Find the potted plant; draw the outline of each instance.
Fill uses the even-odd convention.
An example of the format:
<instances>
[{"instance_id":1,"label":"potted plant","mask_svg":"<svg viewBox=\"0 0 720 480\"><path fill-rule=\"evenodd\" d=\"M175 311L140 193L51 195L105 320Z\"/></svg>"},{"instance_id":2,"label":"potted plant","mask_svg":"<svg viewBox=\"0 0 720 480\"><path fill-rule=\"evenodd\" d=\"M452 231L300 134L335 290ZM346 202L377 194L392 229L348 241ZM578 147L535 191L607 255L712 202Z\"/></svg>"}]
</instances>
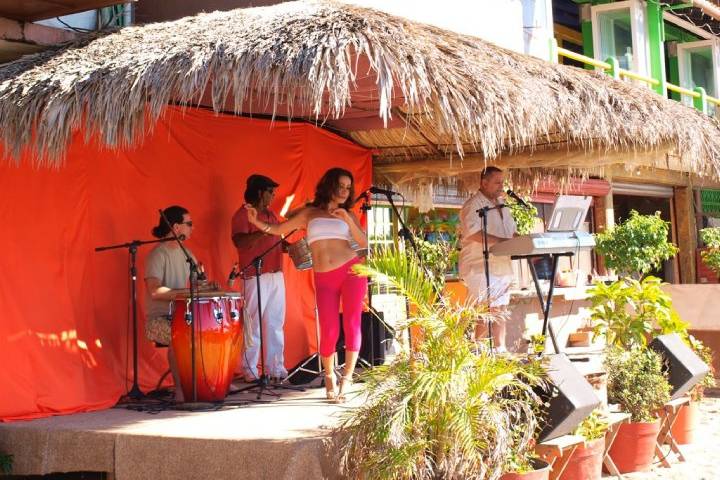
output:
<instances>
[{"instance_id":1,"label":"potted plant","mask_svg":"<svg viewBox=\"0 0 720 480\"><path fill-rule=\"evenodd\" d=\"M350 478L407 479L430 478L498 478L506 469L512 453L523 453L531 450L534 432L538 423L535 410L541 402L533 389L544 384L545 372L539 360L521 360L505 356L497 356L480 348L470 335L478 318L488 314L484 307L456 306L438 295L433 283L416 263L397 250L381 250L364 264L356 267L356 271L382 279L404 293L415 306L415 315L397 330L416 324L423 330L423 339L413 350L403 349L389 365L379 366L365 373L362 395L366 398L361 406L347 411L333 437L341 473Z\"/></svg>"},{"instance_id":2,"label":"potted plant","mask_svg":"<svg viewBox=\"0 0 720 480\"><path fill-rule=\"evenodd\" d=\"M607 267L616 270L619 274L639 278L660 267L663 261L670 259L677 254L678 248L668 240L669 230L669 223L660 218L660 211L653 215L640 215L637 211L632 210L628 219L617 225L595 235L597 252L603 255Z\"/></svg>"},{"instance_id":3,"label":"potted plant","mask_svg":"<svg viewBox=\"0 0 720 480\"><path fill-rule=\"evenodd\" d=\"M619 405L622 410L631 414L631 422L620 425L616 439L609 453L620 473L648 470L651 466L660 425L656 413L670 398L670 386L663 372L662 358L655 351L635 345L628 349L622 349L614 345L608 349L605 361L605 367L608 374L608 401Z\"/></svg>"},{"instance_id":4,"label":"potted plant","mask_svg":"<svg viewBox=\"0 0 720 480\"><path fill-rule=\"evenodd\" d=\"M562 480L599 480L602 475L602 470L605 442L605 435L608 428L608 424L603 417L599 410L594 410L576 429L574 434L585 437L585 443L575 449L567 463L566 467L559 479Z\"/></svg>"},{"instance_id":5,"label":"potted plant","mask_svg":"<svg viewBox=\"0 0 720 480\"><path fill-rule=\"evenodd\" d=\"M520 461L516 458L509 462L508 463L509 472L504 474L500 478L500 480L545 480L549 479L549 475L551 468L547 462L541 459L534 457L530 457L530 458Z\"/></svg>"},{"instance_id":6,"label":"potted plant","mask_svg":"<svg viewBox=\"0 0 720 480\"><path fill-rule=\"evenodd\" d=\"M649 338L655 334L679 333L684 337L687 333L688 324L681 319L672 307L671 297L661 289L663 282L656 277L648 276L641 280L626 277L609 284L599 282L594 284L589 291L591 304L591 316L594 336L604 336L607 344L628 348L634 346L645 346Z\"/></svg>"},{"instance_id":7,"label":"potted plant","mask_svg":"<svg viewBox=\"0 0 720 480\"><path fill-rule=\"evenodd\" d=\"M672 435L678 444L688 444L694 442L694 434L699 423L700 413L699 404L703 397L706 388L711 388L715 386L715 374L712 361L713 351L699 340L688 334L686 340L694 351L710 368L709 372L702 381L693 387L690 392L690 402L682 406L672 427Z\"/></svg>"}]
</instances>

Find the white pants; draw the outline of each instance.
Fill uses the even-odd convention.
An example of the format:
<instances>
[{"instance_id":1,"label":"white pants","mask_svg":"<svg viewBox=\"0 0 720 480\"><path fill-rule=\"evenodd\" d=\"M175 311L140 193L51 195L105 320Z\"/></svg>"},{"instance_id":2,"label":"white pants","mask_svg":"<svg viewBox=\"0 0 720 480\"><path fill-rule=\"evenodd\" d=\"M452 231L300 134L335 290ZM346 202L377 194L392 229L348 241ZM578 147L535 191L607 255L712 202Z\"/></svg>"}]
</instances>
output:
<instances>
[{"instance_id":1,"label":"white pants","mask_svg":"<svg viewBox=\"0 0 720 480\"><path fill-rule=\"evenodd\" d=\"M490 305L493 307L500 307L509 305L510 296L509 287L514 277L505 275L501 276L497 276L490 274ZM474 271L465 275L462 279L468 290L468 297L474 302L486 302L488 293L486 282L485 271Z\"/></svg>"},{"instance_id":2,"label":"white pants","mask_svg":"<svg viewBox=\"0 0 720 480\"><path fill-rule=\"evenodd\" d=\"M269 376L283 378L288 375L284 365L284 333L283 329L285 317L285 284L282 272L261 274L260 278L262 319L262 335L265 373ZM244 281L244 352L241 359L243 375L250 379L258 377L258 364L260 353L260 323L258 318L257 295L257 277L250 277Z\"/></svg>"}]
</instances>

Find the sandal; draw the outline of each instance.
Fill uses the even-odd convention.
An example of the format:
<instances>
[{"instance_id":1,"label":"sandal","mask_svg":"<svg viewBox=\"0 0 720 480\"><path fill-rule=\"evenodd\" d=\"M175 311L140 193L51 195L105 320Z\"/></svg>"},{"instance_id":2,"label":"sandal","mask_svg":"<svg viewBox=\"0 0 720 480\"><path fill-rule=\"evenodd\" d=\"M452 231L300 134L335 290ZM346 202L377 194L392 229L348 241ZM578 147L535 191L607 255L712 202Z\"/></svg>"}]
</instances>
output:
<instances>
[{"instance_id":1,"label":"sandal","mask_svg":"<svg viewBox=\"0 0 720 480\"><path fill-rule=\"evenodd\" d=\"M337 401L336 382L336 378L334 373L329 375L325 375L325 381L324 379L326 394L326 399L330 401Z\"/></svg>"},{"instance_id":2,"label":"sandal","mask_svg":"<svg viewBox=\"0 0 720 480\"><path fill-rule=\"evenodd\" d=\"M352 385L353 380L352 379L352 374L346 375L341 376L340 380L338 393L335 400L339 403L345 402L346 398L346 394Z\"/></svg>"}]
</instances>

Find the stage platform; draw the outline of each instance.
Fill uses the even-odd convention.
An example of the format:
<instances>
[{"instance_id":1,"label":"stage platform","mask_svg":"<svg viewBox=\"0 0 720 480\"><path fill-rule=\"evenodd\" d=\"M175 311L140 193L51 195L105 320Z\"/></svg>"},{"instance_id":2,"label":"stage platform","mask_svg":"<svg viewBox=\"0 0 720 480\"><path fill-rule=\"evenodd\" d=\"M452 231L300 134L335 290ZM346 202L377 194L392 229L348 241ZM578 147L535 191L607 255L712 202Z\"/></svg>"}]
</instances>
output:
<instances>
[{"instance_id":1,"label":"stage platform","mask_svg":"<svg viewBox=\"0 0 720 480\"><path fill-rule=\"evenodd\" d=\"M328 444L332 427L337 424L343 411L360 399L351 399L345 404L330 404L325 399L324 388L312 388L302 392L270 390L282 394L278 399L265 395L261 398L268 403L243 403L255 398L256 394L244 393L229 395L225 406L203 411L157 410L153 407L140 411L119 407L103 411L45 418L37 420L0 424L0 450L14 455L13 475L21 475L81 471L109 472L109 477L119 480L152 479L300 479L307 480L340 478Z\"/></svg>"}]
</instances>

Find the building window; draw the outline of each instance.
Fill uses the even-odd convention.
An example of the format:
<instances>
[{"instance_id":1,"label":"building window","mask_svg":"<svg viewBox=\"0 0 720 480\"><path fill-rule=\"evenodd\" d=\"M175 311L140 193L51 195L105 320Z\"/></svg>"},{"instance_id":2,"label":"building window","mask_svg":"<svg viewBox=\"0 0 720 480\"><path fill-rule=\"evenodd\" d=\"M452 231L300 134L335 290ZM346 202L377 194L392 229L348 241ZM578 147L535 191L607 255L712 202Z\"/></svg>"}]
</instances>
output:
<instances>
[{"instance_id":1,"label":"building window","mask_svg":"<svg viewBox=\"0 0 720 480\"><path fill-rule=\"evenodd\" d=\"M702 87L709 96L716 97L718 93L717 77L715 71L717 48L712 41L698 41L678 44L677 48L678 56L678 66L681 86L691 90L697 87ZM683 94L682 101L689 106L693 106L693 99ZM708 103L708 113L714 116L716 108L714 104Z\"/></svg>"},{"instance_id":2,"label":"building window","mask_svg":"<svg viewBox=\"0 0 720 480\"><path fill-rule=\"evenodd\" d=\"M621 68L629 70L633 70L633 57L632 30L630 14L630 8L598 14L598 22L600 30L600 47L601 57L604 59L611 57L617 58Z\"/></svg>"}]
</instances>

